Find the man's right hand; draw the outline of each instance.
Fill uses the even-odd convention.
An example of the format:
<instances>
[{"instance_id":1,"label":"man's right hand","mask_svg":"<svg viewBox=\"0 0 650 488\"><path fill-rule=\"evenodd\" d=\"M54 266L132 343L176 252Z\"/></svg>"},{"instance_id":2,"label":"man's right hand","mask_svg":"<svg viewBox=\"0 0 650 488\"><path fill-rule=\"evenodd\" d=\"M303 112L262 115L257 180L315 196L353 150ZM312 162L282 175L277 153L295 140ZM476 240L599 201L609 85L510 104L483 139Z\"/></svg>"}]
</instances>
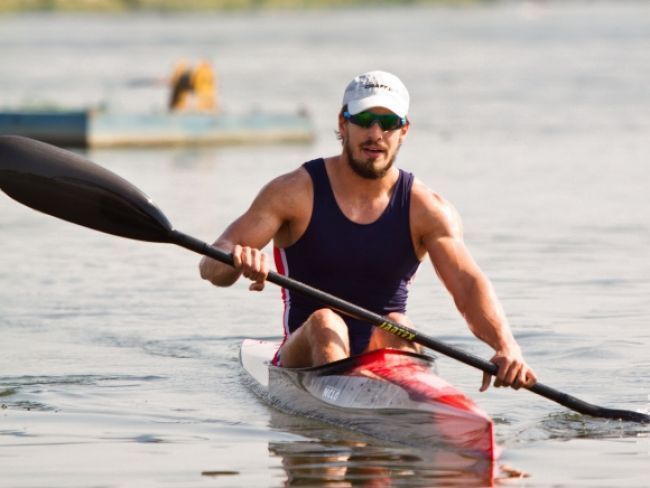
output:
<instances>
[{"instance_id":1,"label":"man's right hand","mask_svg":"<svg viewBox=\"0 0 650 488\"><path fill-rule=\"evenodd\" d=\"M243 246L236 244L233 249L232 253L235 269L239 270L243 276L253 281L249 288L252 291L263 291L266 279L268 275L270 258L267 254L258 249L247 246Z\"/></svg>"}]
</instances>

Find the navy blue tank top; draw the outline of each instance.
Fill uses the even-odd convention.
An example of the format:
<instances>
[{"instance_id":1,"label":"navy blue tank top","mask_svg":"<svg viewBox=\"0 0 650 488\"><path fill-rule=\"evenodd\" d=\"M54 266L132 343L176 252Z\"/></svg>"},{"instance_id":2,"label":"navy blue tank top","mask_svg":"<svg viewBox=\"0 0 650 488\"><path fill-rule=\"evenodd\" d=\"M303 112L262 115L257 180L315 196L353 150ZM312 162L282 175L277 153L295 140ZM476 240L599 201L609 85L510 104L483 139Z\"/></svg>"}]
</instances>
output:
<instances>
[{"instance_id":1,"label":"navy blue tank top","mask_svg":"<svg viewBox=\"0 0 650 488\"><path fill-rule=\"evenodd\" d=\"M392 312L405 312L408 294L408 285L420 263L415 253L411 237L409 212L413 175L401 170L387 207L377 220L369 224L358 224L348 219L339 208L330 184L323 158L303 164L313 182L313 205L311 219L304 234L292 245L284 249L274 248L275 261L278 272L382 315ZM316 310L323 308L322 304L302 295L283 289L285 336L294 331ZM367 346L373 327L365 322L343 316L348 326L352 354L360 354Z\"/></svg>"}]
</instances>

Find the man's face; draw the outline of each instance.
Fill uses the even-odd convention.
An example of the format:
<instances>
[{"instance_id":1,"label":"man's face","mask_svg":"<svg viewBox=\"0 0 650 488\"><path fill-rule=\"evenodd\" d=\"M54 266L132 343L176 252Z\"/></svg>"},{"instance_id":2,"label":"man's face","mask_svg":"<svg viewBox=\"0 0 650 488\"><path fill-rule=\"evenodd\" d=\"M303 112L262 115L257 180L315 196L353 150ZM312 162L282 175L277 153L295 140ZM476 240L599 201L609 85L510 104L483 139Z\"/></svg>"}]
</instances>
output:
<instances>
[{"instance_id":1,"label":"man's face","mask_svg":"<svg viewBox=\"0 0 650 488\"><path fill-rule=\"evenodd\" d=\"M356 125L352 122L347 120L341 115L339 119L339 128L342 138L344 154L350 166L357 175L369 179L379 179L387 173L393 164L402 142L406 136L409 128L409 124L397 129L384 131L377 122L366 128ZM391 114L389 110L382 107L374 107L368 111L377 114Z\"/></svg>"}]
</instances>

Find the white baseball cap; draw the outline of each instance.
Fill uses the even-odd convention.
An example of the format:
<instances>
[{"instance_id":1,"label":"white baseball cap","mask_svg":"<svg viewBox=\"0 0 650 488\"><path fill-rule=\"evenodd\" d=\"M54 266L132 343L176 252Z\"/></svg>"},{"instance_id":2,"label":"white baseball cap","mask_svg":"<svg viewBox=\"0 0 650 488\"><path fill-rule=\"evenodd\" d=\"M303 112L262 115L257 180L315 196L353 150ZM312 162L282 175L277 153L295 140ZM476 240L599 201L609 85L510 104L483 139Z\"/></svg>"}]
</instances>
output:
<instances>
[{"instance_id":1,"label":"white baseball cap","mask_svg":"<svg viewBox=\"0 0 650 488\"><path fill-rule=\"evenodd\" d=\"M347 85L343 98L342 105L347 105L349 114L354 115L374 107L383 107L401 117L406 117L409 107L409 93L405 86L397 76L384 71L371 71L357 76Z\"/></svg>"}]
</instances>

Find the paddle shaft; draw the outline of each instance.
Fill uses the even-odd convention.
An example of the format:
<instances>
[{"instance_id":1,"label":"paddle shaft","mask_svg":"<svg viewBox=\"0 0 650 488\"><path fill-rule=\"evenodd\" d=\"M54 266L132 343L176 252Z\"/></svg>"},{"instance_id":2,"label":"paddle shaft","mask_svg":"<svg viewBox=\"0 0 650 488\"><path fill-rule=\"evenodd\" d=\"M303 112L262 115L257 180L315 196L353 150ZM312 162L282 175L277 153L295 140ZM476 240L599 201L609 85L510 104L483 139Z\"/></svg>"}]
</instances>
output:
<instances>
[{"instance_id":1,"label":"paddle shaft","mask_svg":"<svg viewBox=\"0 0 650 488\"><path fill-rule=\"evenodd\" d=\"M458 349L380 315L286 276L270 271L266 280L291 291L305 295L347 315L366 321L405 340L422 345L478 369L491 375L496 376L498 369L496 365L479 357ZM528 390L580 413L597 417L628 420L646 423L650 423L650 416L642 413L625 410L610 409L594 405L557 390L538 382ZM234 265L232 255L221 250L215 248L200 240L173 229L171 239L174 243L198 253L212 258L230 266Z\"/></svg>"},{"instance_id":2,"label":"paddle shaft","mask_svg":"<svg viewBox=\"0 0 650 488\"><path fill-rule=\"evenodd\" d=\"M19 202L36 210L73 223L111 234L144 241L173 243L232 266L232 256L199 240L175 230L164 214L144 193L127 181L106 169L75 154L48 144L20 136L0 135L0 189ZM351 303L287 277L271 272L267 280L291 291L303 294L345 314L364 320L403 339L425 346L495 376L498 370L494 364L455 348ZM538 383L529 390L578 412L592 416L646 422L650 422L650 416L636 412L598 407Z\"/></svg>"}]
</instances>

